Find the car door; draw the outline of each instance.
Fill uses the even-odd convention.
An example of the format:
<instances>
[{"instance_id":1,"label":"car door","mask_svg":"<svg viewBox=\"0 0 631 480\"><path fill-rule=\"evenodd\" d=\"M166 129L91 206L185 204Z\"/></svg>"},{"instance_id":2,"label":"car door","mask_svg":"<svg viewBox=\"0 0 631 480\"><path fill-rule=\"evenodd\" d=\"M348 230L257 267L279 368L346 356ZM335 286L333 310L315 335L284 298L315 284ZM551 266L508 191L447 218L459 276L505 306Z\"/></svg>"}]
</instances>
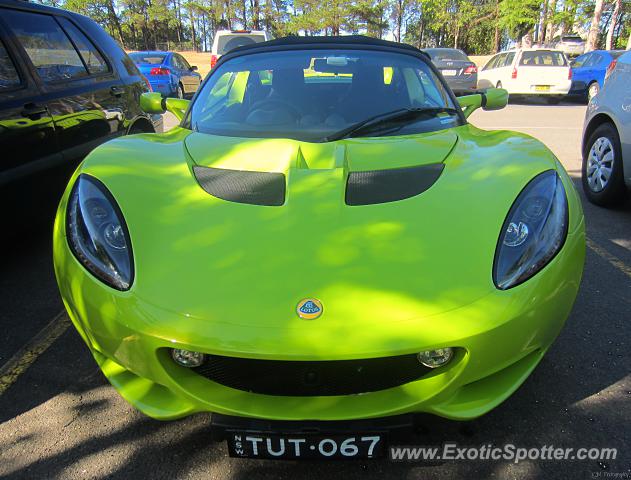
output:
<instances>
[{"instance_id":1,"label":"car door","mask_svg":"<svg viewBox=\"0 0 631 480\"><path fill-rule=\"evenodd\" d=\"M184 87L185 93L190 94L195 93L201 82L201 76L196 72L191 70L191 66L186 60L185 58L178 54L173 54L172 60L177 66L182 83Z\"/></svg>"},{"instance_id":2,"label":"car door","mask_svg":"<svg viewBox=\"0 0 631 480\"><path fill-rule=\"evenodd\" d=\"M508 88L507 86L508 82L512 79L513 63L514 57L515 59L516 52L509 52L502 55L498 62L496 70L497 72L498 80L501 81L504 88Z\"/></svg>"},{"instance_id":3,"label":"car door","mask_svg":"<svg viewBox=\"0 0 631 480\"><path fill-rule=\"evenodd\" d=\"M584 71L585 80L587 87L591 83L596 80L597 76L596 71L598 65L602 60L602 56L598 53L592 52L589 57L585 62L583 67Z\"/></svg>"},{"instance_id":4,"label":"car door","mask_svg":"<svg viewBox=\"0 0 631 480\"><path fill-rule=\"evenodd\" d=\"M505 61L507 57L508 53L503 53L498 56L496 63L495 61L494 70L494 84L491 86L496 87L500 83L502 87L506 87L507 82L507 78L505 74ZM510 78L510 76L507 77Z\"/></svg>"},{"instance_id":5,"label":"car door","mask_svg":"<svg viewBox=\"0 0 631 480\"><path fill-rule=\"evenodd\" d=\"M0 142L2 153L0 157L0 190L5 191L8 185L42 170L58 165L62 160L52 117L47 108L44 97L31 75L23 58L21 58L15 44L5 28L0 23ZM0 19L4 17L5 9L0 8Z\"/></svg>"},{"instance_id":6,"label":"car door","mask_svg":"<svg viewBox=\"0 0 631 480\"><path fill-rule=\"evenodd\" d=\"M53 119L61 153L70 168L74 168L93 148L107 140L123 134L125 130L124 107L124 86L104 57L72 20L63 16L22 10L10 10L3 16L25 56L29 61L31 70L44 95L45 104Z\"/></svg>"},{"instance_id":7,"label":"car door","mask_svg":"<svg viewBox=\"0 0 631 480\"><path fill-rule=\"evenodd\" d=\"M494 55L482 68L478 74L478 88L490 88L496 85L496 81L494 74L494 67L497 62L499 55Z\"/></svg>"},{"instance_id":8,"label":"car door","mask_svg":"<svg viewBox=\"0 0 631 480\"><path fill-rule=\"evenodd\" d=\"M582 90L586 88L587 84L587 68L584 64L592 57L592 52L587 54L581 55L574 60L571 65L572 67L572 78L573 84L572 89Z\"/></svg>"}]
</instances>

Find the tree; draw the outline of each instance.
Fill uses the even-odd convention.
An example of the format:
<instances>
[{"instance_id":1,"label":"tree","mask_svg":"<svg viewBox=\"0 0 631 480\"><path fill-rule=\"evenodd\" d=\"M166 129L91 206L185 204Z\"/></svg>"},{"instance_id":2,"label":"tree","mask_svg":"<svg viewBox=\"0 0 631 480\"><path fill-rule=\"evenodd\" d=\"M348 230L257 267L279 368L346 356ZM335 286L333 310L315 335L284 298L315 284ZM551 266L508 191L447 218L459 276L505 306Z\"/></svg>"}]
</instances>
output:
<instances>
[{"instance_id":1,"label":"tree","mask_svg":"<svg viewBox=\"0 0 631 480\"><path fill-rule=\"evenodd\" d=\"M622 0L615 0L615 5L614 10L612 14L608 30L606 40L606 49L610 51L613 47L613 39L615 31L619 21L622 8Z\"/></svg>"},{"instance_id":2,"label":"tree","mask_svg":"<svg viewBox=\"0 0 631 480\"><path fill-rule=\"evenodd\" d=\"M597 47L598 39L600 31L600 22L604 6L604 0L596 0L590 28L585 49L585 53L596 49Z\"/></svg>"}]
</instances>

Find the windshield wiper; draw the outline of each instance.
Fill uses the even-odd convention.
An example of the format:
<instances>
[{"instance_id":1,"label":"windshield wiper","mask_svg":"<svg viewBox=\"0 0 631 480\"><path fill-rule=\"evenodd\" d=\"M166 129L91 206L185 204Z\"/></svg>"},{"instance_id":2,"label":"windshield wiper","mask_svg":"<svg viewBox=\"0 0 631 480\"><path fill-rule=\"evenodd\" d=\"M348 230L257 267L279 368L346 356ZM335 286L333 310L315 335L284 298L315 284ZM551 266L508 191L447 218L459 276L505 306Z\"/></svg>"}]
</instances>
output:
<instances>
[{"instance_id":1,"label":"windshield wiper","mask_svg":"<svg viewBox=\"0 0 631 480\"><path fill-rule=\"evenodd\" d=\"M422 108L408 108L400 109L376 115L333 133L324 138L323 141L327 142L334 141L354 136L363 131L368 131L375 128L400 124L399 129L406 123L423 116L433 116L442 113L457 115L458 111L454 108L446 107L424 107Z\"/></svg>"}]
</instances>

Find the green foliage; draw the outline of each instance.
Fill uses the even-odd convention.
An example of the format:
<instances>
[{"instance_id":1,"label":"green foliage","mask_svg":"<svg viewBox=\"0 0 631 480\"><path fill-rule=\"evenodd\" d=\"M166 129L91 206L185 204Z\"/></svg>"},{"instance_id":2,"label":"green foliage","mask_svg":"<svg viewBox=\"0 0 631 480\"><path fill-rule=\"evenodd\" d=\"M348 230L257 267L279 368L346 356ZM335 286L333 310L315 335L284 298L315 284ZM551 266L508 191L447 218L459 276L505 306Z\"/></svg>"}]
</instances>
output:
<instances>
[{"instance_id":1,"label":"green foliage","mask_svg":"<svg viewBox=\"0 0 631 480\"><path fill-rule=\"evenodd\" d=\"M577 26L588 26L594 11L594 0L38 0L43 3L66 8L89 16L106 28L108 32L128 49L209 49L217 29L256 28L269 31L276 37L290 34L315 35L363 34L379 38L398 39L420 47L445 46L459 48L470 54L486 54L494 52L497 42L499 47L505 46L510 39L516 40L539 27L542 11L547 3L547 23L552 25L555 31L571 31ZM620 21L615 30L614 44L619 48L626 48L631 28L631 2L625 2ZM601 24L601 43L603 42L611 19L612 0L605 0L606 5Z\"/></svg>"}]
</instances>

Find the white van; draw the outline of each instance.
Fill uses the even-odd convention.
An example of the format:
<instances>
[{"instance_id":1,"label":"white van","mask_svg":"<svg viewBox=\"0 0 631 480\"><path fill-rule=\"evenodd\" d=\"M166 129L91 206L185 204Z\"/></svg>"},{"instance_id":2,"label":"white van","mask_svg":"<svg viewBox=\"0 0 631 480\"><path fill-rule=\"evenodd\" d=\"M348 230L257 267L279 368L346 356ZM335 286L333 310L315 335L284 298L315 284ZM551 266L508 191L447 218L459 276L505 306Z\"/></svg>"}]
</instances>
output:
<instances>
[{"instance_id":1,"label":"white van","mask_svg":"<svg viewBox=\"0 0 631 480\"><path fill-rule=\"evenodd\" d=\"M482 89L493 87L505 88L511 95L537 95L546 96L551 103L557 103L569 92L572 82L572 71L565 54L559 50L530 48L511 50L494 55L478 73L478 88Z\"/></svg>"},{"instance_id":2,"label":"white van","mask_svg":"<svg viewBox=\"0 0 631 480\"><path fill-rule=\"evenodd\" d=\"M215 35L212 46L211 67L212 69L214 67L219 57L224 54L237 47L266 41L272 39L268 32L260 30L218 30Z\"/></svg>"}]
</instances>

